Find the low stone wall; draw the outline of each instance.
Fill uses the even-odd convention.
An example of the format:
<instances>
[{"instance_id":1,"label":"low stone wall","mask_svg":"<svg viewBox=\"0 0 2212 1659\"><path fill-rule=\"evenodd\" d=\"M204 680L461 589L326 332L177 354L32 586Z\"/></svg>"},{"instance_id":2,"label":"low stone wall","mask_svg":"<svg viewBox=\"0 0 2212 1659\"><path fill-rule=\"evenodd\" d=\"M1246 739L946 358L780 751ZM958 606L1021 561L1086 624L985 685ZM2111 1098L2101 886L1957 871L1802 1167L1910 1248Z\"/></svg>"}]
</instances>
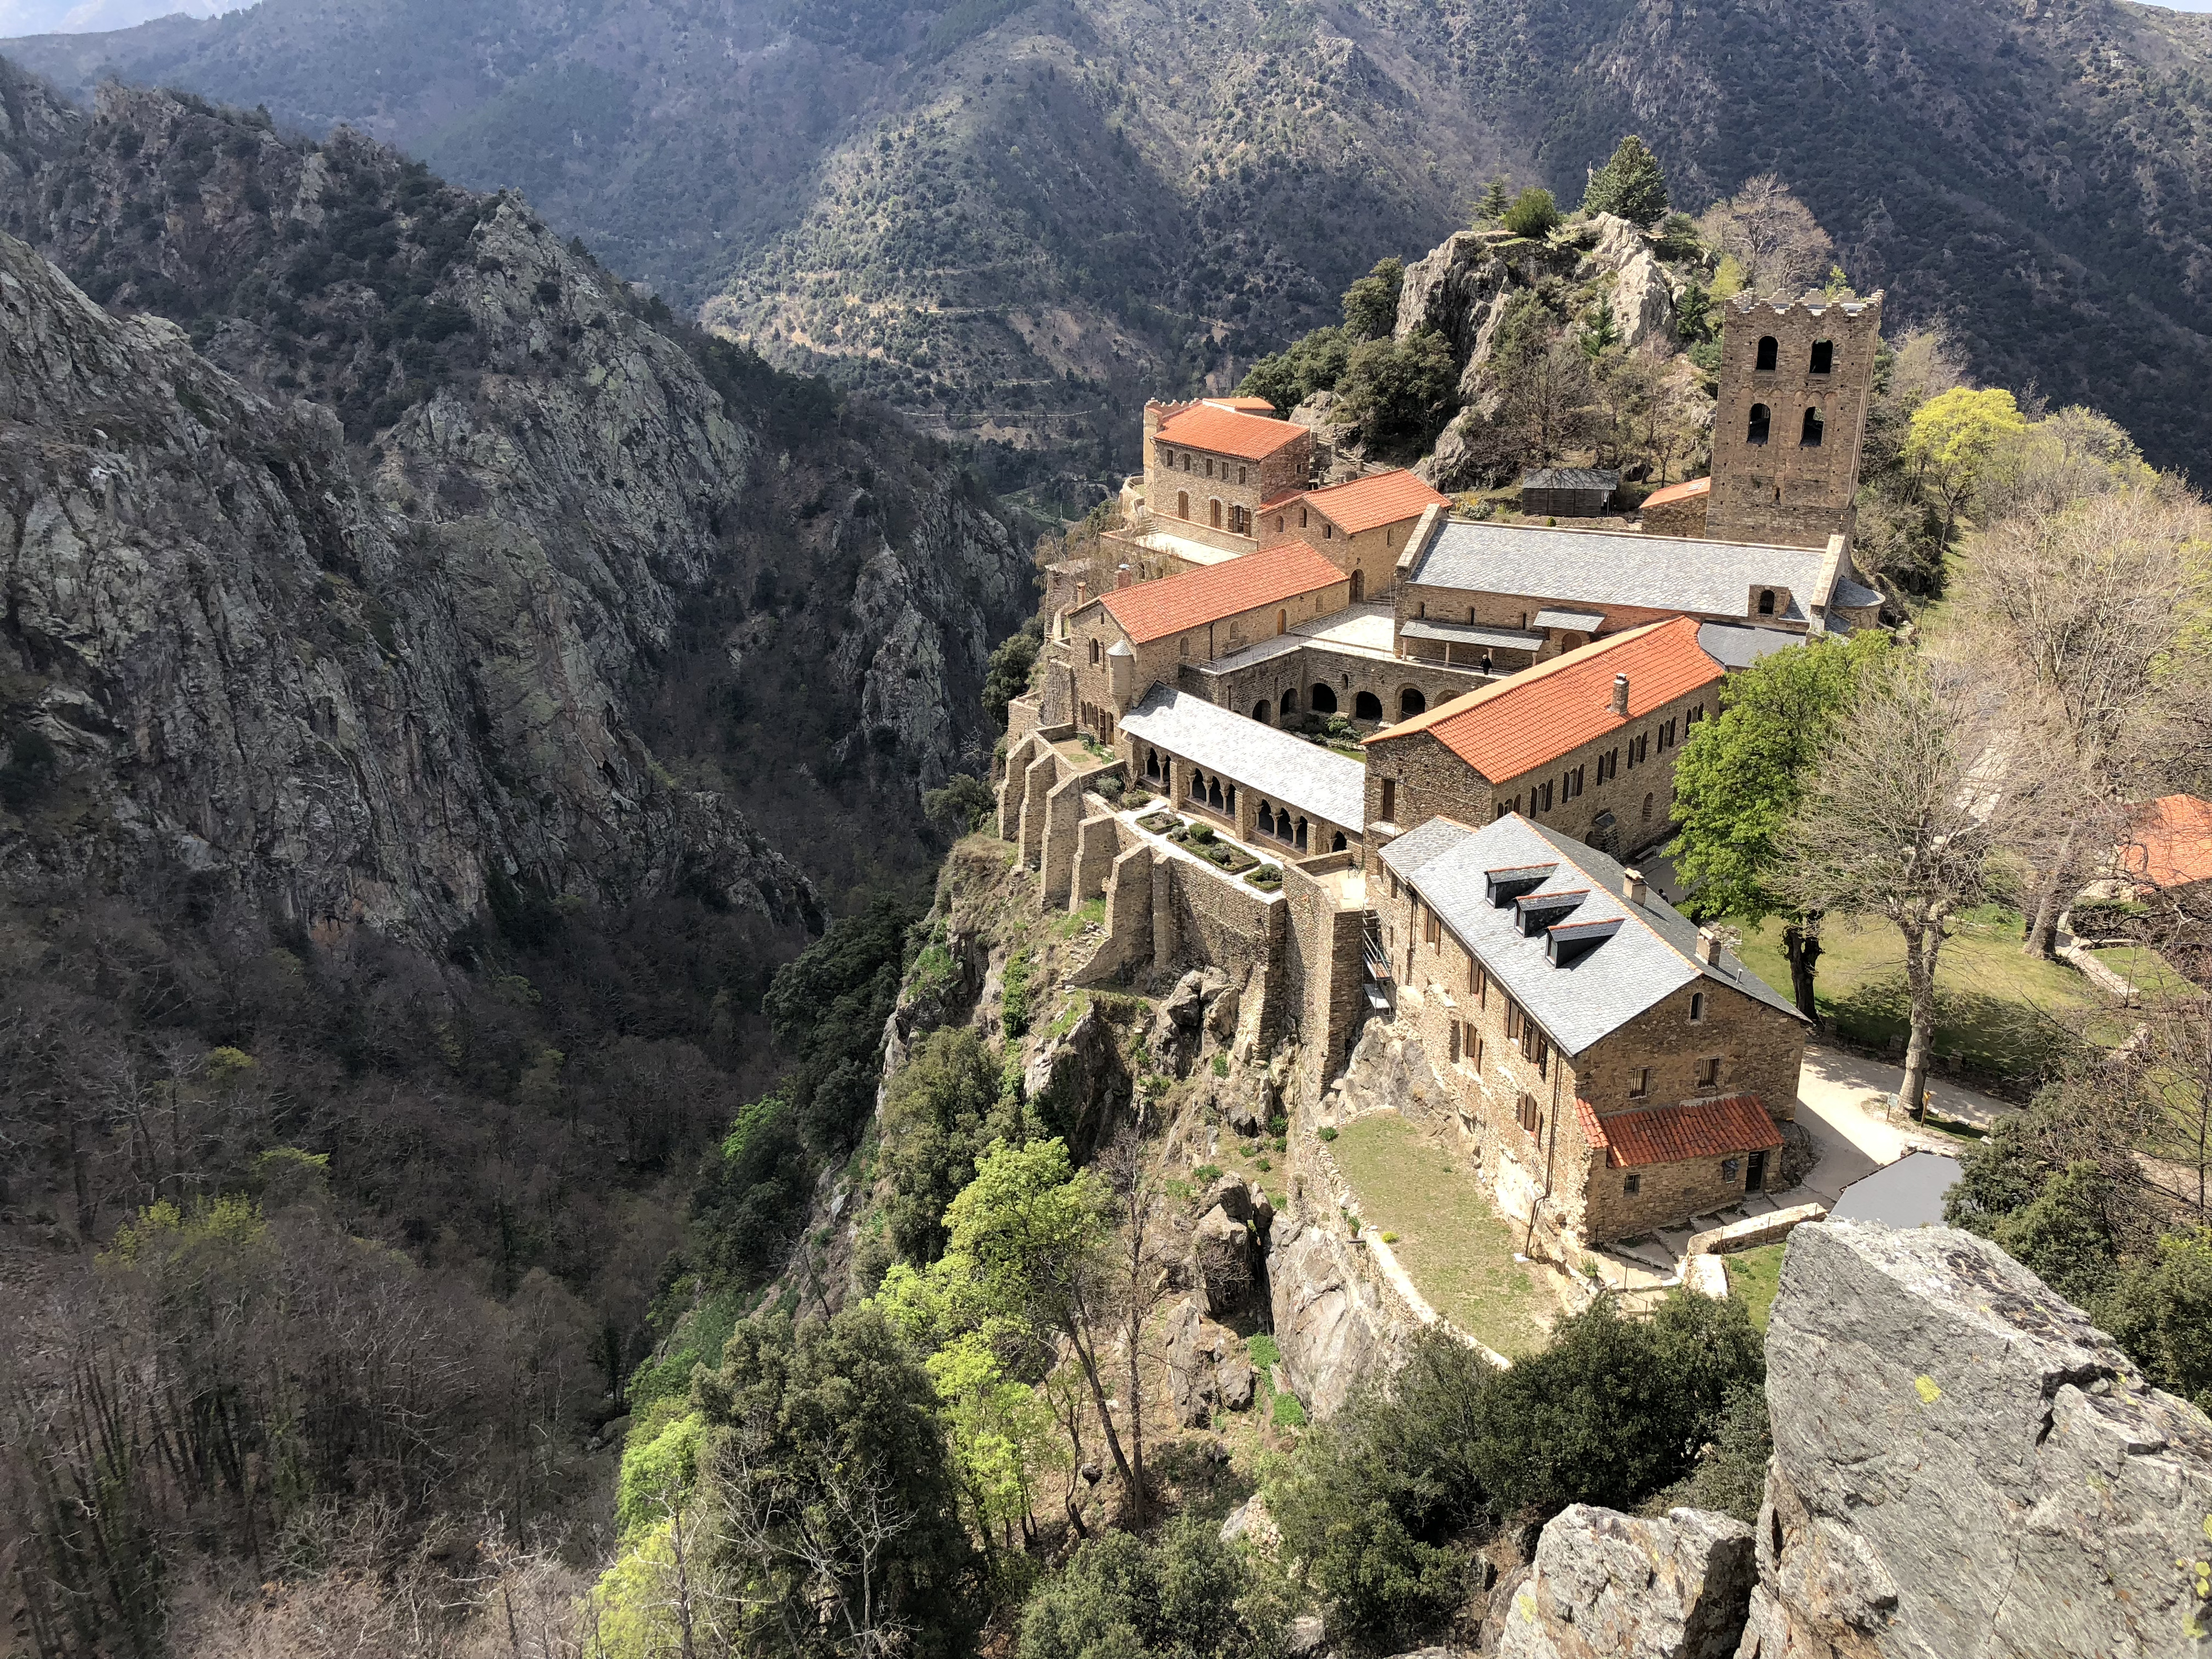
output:
<instances>
[{"instance_id":1,"label":"low stone wall","mask_svg":"<svg viewBox=\"0 0 2212 1659\"><path fill-rule=\"evenodd\" d=\"M1693 1235L1686 1244L1686 1256L1718 1255L1767 1245L1784 1239L1793 1229L1803 1223L1825 1220L1828 1213L1827 1206L1814 1202L1757 1216Z\"/></svg>"},{"instance_id":2,"label":"low stone wall","mask_svg":"<svg viewBox=\"0 0 2212 1659\"><path fill-rule=\"evenodd\" d=\"M1098 985L1115 977L1139 963L1149 963L1152 954L1152 890L1154 849L1149 842L1140 841L1115 858L1104 884L1105 934L1089 962L1070 976L1070 982L1078 986Z\"/></svg>"},{"instance_id":3,"label":"low stone wall","mask_svg":"<svg viewBox=\"0 0 2212 1659\"><path fill-rule=\"evenodd\" d=\"M1324 878L1356 867L1360 855L1348 853L1283 865L1283 892L1288 915L1285 961L1288 979L1298 988L1291 1012L1297 1022L1303 1080L1309 1097L1317 1099L1328 1081L1346 1060L1367 1012L1361 951L1364 917L1361 910L1340 908L1335 891Z\"/></svg>"}]
</instances>

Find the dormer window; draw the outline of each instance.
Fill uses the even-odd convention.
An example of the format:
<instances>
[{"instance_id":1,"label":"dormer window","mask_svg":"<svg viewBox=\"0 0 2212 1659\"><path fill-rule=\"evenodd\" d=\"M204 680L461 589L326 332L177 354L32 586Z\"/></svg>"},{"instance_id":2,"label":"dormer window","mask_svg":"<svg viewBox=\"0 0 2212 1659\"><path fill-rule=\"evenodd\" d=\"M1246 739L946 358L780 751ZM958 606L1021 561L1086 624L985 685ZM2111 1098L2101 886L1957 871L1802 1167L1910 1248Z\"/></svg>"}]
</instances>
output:
<instances>
[{"instance_id":1,"label":"dormer window","mask_svg":"<svg viewBox=\"0 0 2212 1659\"><path fill-rule=\"evenodd\" d=\"M1774 592L1771 590L1761 590L1759 599L1757 609L1759 616L1770 617L1776 613L1776 600Z\"/></svg>"},{"instance_id":2,"label":"dormer window","mask_svg":"<svg viewBox=\"0 0 2212 1659\"><path fill-rule=\"evenodd\" d=\"M1502 868L1486 872L1486 895L1494 908L1505 908L1540 886L1559 868L1555 863L1534 866Z\"/></svg>"}]
</instances>

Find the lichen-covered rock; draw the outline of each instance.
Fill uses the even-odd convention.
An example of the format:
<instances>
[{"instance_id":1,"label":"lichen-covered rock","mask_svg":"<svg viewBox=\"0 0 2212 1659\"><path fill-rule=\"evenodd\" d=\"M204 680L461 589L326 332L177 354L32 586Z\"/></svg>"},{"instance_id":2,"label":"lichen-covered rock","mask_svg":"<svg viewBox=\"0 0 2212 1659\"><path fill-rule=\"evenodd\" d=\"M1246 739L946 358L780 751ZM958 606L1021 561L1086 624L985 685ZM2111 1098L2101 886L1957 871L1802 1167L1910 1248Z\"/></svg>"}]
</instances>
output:
<instances>
[{"instance_id":1,"label":"lichen-covered rock","mask_svg":"<svg viewBox=\"0 0 2212 1659\"><path fill-rule=\"evenodd\" d=\"M2192 1565L2212 1556L2212 1420L2148 1385L2088 1319L1987 1241L1946 1228L1905 1231L1833 1220L1793 1233L1767 1340L1768 1391L1776 1444L1757 1540L1759 1576L1740 1659L2042 1659L2043 1655L2197 1656L2205 1651L2207 1609Z\"/></svg>"},{"instance_id":2,"label":"lichen-covered rock","mask_svg":"<svg viewBox=\"0 0 2212 1659\"><path fill-rule=\"evenodd\" d=\"M1674 301L1672 286L1644 233L1627 221L1609 214L1598 214L1589 222L1597 238L1589 257L1596 267L1613 272L1611 299L1621 345L1630 350L1653 341L1667 350L1673 349Z\"/></svg>"},{"instance_id":3,"label":"lichen-covered rock","mask_svg":"<svg viewBox=\"0 0 2212 1659\"><path fill-rule=\"evenodd\" d=\"M1496 1650L1502 1659L1725 1659L1734 1652L1756 1575L1751 1529L1730 1516L1678 1508L1663 1519L1638 1518L1590 1505L1575 1504L1562 1511L1544 1527L1530 1577L1512 1595Z\"/></svg>"}]
</instances>

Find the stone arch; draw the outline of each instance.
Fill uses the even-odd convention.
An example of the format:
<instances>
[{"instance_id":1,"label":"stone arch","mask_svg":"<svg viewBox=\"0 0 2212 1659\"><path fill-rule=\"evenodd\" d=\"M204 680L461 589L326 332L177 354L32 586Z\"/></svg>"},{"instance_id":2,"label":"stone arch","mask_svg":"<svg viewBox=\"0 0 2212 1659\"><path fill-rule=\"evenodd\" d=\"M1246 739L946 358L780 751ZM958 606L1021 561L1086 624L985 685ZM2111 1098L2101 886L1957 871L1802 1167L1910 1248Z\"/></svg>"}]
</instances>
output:
<instances>
[{"instance_id":1,"label":"stone arch","mask_svg":"<svg viewBox=\"0 0 2212 1659\"><path fill-rule=\"evenodd\" d=\"M1298 850L1304 851L1309 850L1309 824L1306 818L1300 817L1296 822L1295 840L1294 844Z\"/></svg>"},{"instance_id":2,"label":"stone arch","mask_svg":"<svg viewBox=\"0 0 2212 1659\"><path fill-rule=\"evenodd\" d=\"M1820 447L1823 441L1825 423L1819 410L1809 407L1805 410L1801 428L1800 446L1807 447Z\"/></svg>"},{"instance_id":3,"label":"stone arch","mask_svg":"<svg viewBox=\"0 0 2212 1659\"><path fill-rule=\"evenodd\" d=\"M1353 715L1354 719L1380 721L1382 717L1382 708L1380 698L1372 692L1364 690L1356 694L1353 702Z\"/></svg>"},{"instance_id":4,"label":"stone arch","mask_svg":"<svg viewBox=\"0 0 2212 1659\"><path fill-rule=\"evenodd\" d=\"M1766 589L1760 592L1757 606L1758 615L1771 617L1776 612L1776 596L1772 590Z\"/></svg>"},{"instance_id":5,"label":"stone arch","mask_svg":"<svg viewBox=\"0 0 2212 1659\"><path fill-rule=\"evenodd\" d=\"M1761 336L1758 343L1754 367L1756 371L1774 371L1778 366L1778 342L1775 336Z\"/></svg>"},{"instance_id":6,"label":"stone arch","mask_svg":"<svg viewBox=\"0 0 2212 1659\"><path fill-rule=\"evenodd\" d=\"M1275 832L1275 817L1270 803L1262 799L1258 807L1256 821L1260 832L1273 836Z\"/></svg>"},{"instance_id":7,"label":"stone arch","mask_svg":"<svg viewBox=\"0 0 2212 1659\"><path fill-rule=\"evenodd\" d=\"M1279 714L1285 718L1294 714L1298 711L1298 695L1295 687L1283 689L1279 699Z\"/></svg>"},{"instance_id":8,"label":"stone arch","mask_svg":"<svg viewBox=\"0 0 2212 1659\"><path fill-rule=\"evenodd\" d=\"M1089 641L1089 659L1091 665L1096 666L1100 664L1102 657L1101 643L1096 637Z\"/></svg>"},{"instance_id":9,"label":"stone arch","mask_svg":"<svg viewBox=\"0 0 2212 1659\"><path fill-rule=\"evenodd\" d=\"M1769 441L1772 413L1765 404L1753 404L1749 412L1747 431L1747 442L1755 445L1763 445Z\"/></svg>"},{"instance_id":10,"label":"stone arch","mask_svg":"<svg viewBox=\"0 0 2212 1659\"><path fill-rule=\"evenodd\" d=\"M1347 844L1345 834L1341 830L1333 833L1330 851L1334 852L1342 852L1346 850Z\"/></svg>"},{"instance_id":11,"label":"stone arch","mask_svg":"<svg viewBox=\"0 0 2212 1659\"><path fill-rule=\"evenodd\" d=\"M1349 598L1351 602L1357 603L1363 601L1364 595L1364 571L1355 568L1351 574L1349 582Z\"/></svg>"},{"instance_id":12,"label":"stone arch","mask_svg":"<svg viewBox=\"0 0 2212 1659\"><path fill-rule=\"evenodd\" d=\"M1270 722L1270 705L1268 701L1263 698L1258 701L1254 707L1251 717L1257 722L1264 724Z\"/></svg>"},{"instance_id":13,"label":"stone arch","mask_svg":"<svg viewBox=\"0 0 2212 1659\"><path fill-rule=\"evenodd\" d=\"M1654 795L1648 792L1642 801L1641 821L1648 823L1651 817L1654 803Z\"/></svg>"},{"instance_id":14,"label":"stone arch","mask_svg":"<svg viewBox=\"0 0 2212 1659\"><path fill-rule=\"evenodd\" d=\"M1206 797L1206 805L1218 810L1224 806L1224 798L1221 781L1218 774L1209 781Z\"/></svg>"},{"instance_id":15,"label":"stone arch","mask_svg":"<svg viewBox=\"0 0 2212 1659\"><path fill-rule=\"evenodd\" d=\"M1823 339L1813 343L1810 348L1808 372L1814 374L1827 374L1832 372L1833 342Z\"/></svg>"},{"instance_id":16,"label":"stone arch","mask_svg":"<svg viewBox=\"0 0 2212 1659\"><path fill-rule=\"evenodd\" d=\"M1408 686L1401 689L1399 696L1400 719L1405 719L1423 714L1425 710L1425 696L1417 687Z\"/></svg>"},{"instance_id":17,"label":"stone arch","mask_svg":"<svg viewBox=\"0 0 2212 1659\"><path fill-rule=\"evenodd\" d=\"M1311 687L1309 696L1309 706L1314 713L1325 714L1336 713L1338 706L1334 691L1323 682L1317 682Z\"/></svg>"},{"instance_id":18,"label":"stone arch","mask_svg":"<svg viewBox=\"0 0 2212 1659\"><path fill-rule=\"evenodd\" d=\"M1158 780L1163 775L1159 755L1157 750L1148 747L1146 752L1146 773L1148 779Z\"/></svg>"}]
</instances>

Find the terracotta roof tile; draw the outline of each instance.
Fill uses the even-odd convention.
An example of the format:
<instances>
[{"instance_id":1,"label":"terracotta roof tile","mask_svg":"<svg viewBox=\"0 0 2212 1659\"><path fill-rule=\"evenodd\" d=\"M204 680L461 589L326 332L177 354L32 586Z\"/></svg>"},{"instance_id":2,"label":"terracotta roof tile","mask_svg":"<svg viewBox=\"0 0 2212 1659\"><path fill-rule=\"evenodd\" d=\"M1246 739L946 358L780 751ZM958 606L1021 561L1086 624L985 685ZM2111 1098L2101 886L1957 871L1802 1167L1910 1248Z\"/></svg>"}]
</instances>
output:
<instances>
[{"instance_id":1,"label":"terracotta roof tile","mask_svg":"<svg viewBox=\"0 0 2212 1659\"><path fill-rule=\"evenodd\" d=\"M1199 403L1164 420L1157 430L1156 440L1251 461L1263 459L1309 434L1306 428L1288 422Z\"/></svg>"},{"instance_id":2,"label":"terracotta roof tile","mask_svg":"<svg viewBox=\"0 0 2212 1659\"><path fill-rule=\"evenodd\" d=\"M1448 504L1449 499L1408 471L1399 469L1307 492L1305 500L1348 535L1416 517L1431 506Z\"/></svg>"},{"instance_id":3,"label":"terracotta roof tile","mask_svg":"<svg viewBox=\"0 0 2212 1659\"><path fill-rule=\"evenodd\" d=\"M1600 1116L1587 1101L1577 1099L1577 1111L1585 1138L1594 1148L1606 1152L1607 1167L1633 1167L1679 1163L1699 1158L1732 1156L1782 1146L1783 1137L1757 1095L1740 1094L1717 1098Z\"/></svg>"},{"instance_id":4,"label":"terracotta roof tile","mask_svg":"<svg viewBox=\"0 0 2212 1659\"><path fill-rule=\"evenodd\" d=\"M1144 643L1349 580L1346 574L1304 541L1285 540L1253 553L1180 574L1104 593L1100 600L1134 643Z\"/></svg>"},{"instance_id":5,"label":"terracotta roof tile","mask_svg":"<svg viewBox=\"0 0 2212 1659\"><path fill-rule=\"evenodd\" d=\"M1599 640L1377 732L1363 740L1375 745L1425 730L1494 784L1512 779L1630 723L1700 686L1719 684L1726 670L1698 644L1698 623L1690 617L1678 617ZM1610 709L1613 684L1617 673L1629 679L1628 714L1625 719Z\"/></svg>"},{"instance_id":6,"label":"terracotta roof tile","mask_svg":"<svg viewBox=\"0 0 2212 1659\"><path fill-rule=\"evenodd\" d=\"M2159 889L2184 887L2212 878L2212 803L2191 795L2176 794L2160 798L2142 809L2132 830L2132 840L2120 849L2124 869Z\"/></svg>"},{"instance_id":7,"label":"terracotta roof tile","mask_svg":"<svg viewBox=\"0 0 2212 1659\"><path fill-rule=\"evenodd\" d=\"M1711 481L1709 477L1668 486L1647 496L1642 504L1644 508L1677 502L1710 493Z\"/></svg>"},{"instance_id":8,"label":"terracotta roof tile","mask_svg":"<svg viewBox=\"0 0 2212 1659\"><path fill-rule=\"evenodd\" d=\"M1276 406L1268 400L1259 397L1233 396L1225 398L1204 398L1200 401L1210 405L1272 418L1277 415Z\"/></svg>"}]
</instances>

